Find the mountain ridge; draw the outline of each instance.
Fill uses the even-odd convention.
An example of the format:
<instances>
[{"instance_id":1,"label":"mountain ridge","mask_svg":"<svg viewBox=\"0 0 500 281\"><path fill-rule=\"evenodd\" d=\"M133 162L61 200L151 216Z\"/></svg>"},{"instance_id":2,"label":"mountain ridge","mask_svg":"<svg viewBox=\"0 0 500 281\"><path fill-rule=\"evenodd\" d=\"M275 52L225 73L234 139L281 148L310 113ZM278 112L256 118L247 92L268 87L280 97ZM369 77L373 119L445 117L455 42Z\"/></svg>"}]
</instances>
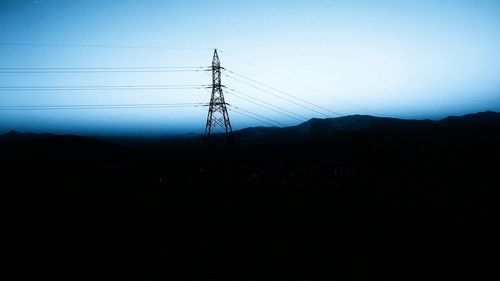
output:
<instances>
[{"instance_id":1,"label":"mountain ridge","mask_svg":"<svg viewBox=\"0 0 500 281\"><path fill-rule=\"evenodd\" d=\"M492 129L500 126L500 113L490 111L486 111L460 116L450 116L437 121L426 119L421 120L411 119L404 119L384 117L377 117L366 115L354 115L325 119L313 118L303 123L293 126L281 128L257 127L247 128L234 132L235 136L241 141L247 143L254 142L261 143L277 142L288 143L317 140L318 139L331 139L342 136L351 135L380 135L382 134L395 136L400 135L412 135L420 132L427 134L433 131L444 134L453 133L457 131L465 131L484 129Z\"/></svg>"},{"instance_id":2,"label":"mountain ridge","mask_svg":"<svg viewBox=\"0 0 500 281\"><path fill-rule=\"evenodd\" d=\"M500 113L492 111L485 111L459 116L449 116L436 121L427 119L403 119L387 117L378 117L367 115L353 115L331 118L312 118L300 124L286 127L268 127L262 126L250 127L234 131L235 138L243 144L298 143L319 139L328 139L351 134L379 134L384 133L405 134L438 129L445 130L448 134L450 130L467 130L492 129L500 126ZM12 130L0 136L0 142L23 142L47 139L72 139L76 138L85 139L97 139L109 142L120 143L119 137L83 136L67 134L61 135L49 133L33 133ZM150 138L152 142L159 142L180 143L184 142L193 143L203 135L191 135L185 136L179 135L166 138ZM141 137L141 144L147 143L147 137ZM128 141L127 144L133 144L133 141Z\"/></svg>"}]
</instances>

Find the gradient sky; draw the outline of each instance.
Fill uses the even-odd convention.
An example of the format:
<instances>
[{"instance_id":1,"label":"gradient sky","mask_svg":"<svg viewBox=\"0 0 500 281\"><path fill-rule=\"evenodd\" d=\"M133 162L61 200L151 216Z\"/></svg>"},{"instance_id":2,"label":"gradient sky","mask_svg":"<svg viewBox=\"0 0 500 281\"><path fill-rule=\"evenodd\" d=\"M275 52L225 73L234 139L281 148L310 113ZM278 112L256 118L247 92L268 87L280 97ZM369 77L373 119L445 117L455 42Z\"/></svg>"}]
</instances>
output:
<instances>
[{"instance_id":1,"label":"gradient sky","mask_svg":"<svg viewBox=\"0 0 500 281\"><path fill-rule=\"evenodd\" d=\"M290 0L240 1L161 1L145 0L137 1L1 0L0 5L0 67L120 67L143 66L205 66L211 64L212 48L221 49L220 57L224 67L341 114L364 114L408 118L435 118L487 110L500 111L500 1L421 0L415 1L294 1ZM186 133L203 131L207 111L202 108L163 108L155 109L0 111L0 132L14 129L22 131L118 135ZM208 102L210 93L202 89L189 91L156 90L152 91L0 91L0 106L23 105L106 104ZM211 79L207 72L192 73L47 73L24 74L0 73L0 86L41 86L183 84L209 84ZM275 97L224 76L225 85L308 118L325 116ZM296 125L299 121L247 102L227 92L226 99L228 103L288 125ZM77 46L46 46L42 44L187 47L204 49L176 50L153 48L105 48ZM231 111L230 116L235 129L264 124ZM10 43L32 43L36 45L14 45Z\"/></svg>"}]
</instances>

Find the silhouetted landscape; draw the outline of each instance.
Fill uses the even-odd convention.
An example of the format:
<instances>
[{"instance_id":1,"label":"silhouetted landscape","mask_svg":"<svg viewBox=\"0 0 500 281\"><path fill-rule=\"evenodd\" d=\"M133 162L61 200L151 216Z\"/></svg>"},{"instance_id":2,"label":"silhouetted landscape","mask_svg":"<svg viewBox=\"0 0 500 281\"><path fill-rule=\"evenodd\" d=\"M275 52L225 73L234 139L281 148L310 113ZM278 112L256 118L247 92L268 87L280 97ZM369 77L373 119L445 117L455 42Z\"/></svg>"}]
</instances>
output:
<instances>
[{"instance_id":1,"label":"silhouetted landscape","mask_svg":"<svg viewBox=\"0 0 500 281\"><path fill-rule=\"evenodd\" d=\"M2 264L18 279L111 280L335 280L369 279L386 280L474 280L487 279L497 273L499 259L498 242L499 206L500 113L488 111L459 117L450 117L440 120L407 120L357 115L328 119L312 119L297 126L281 128L265 127L248 128L234 132L236 146L230 149L204 149L201 135L162 139L91 137L10 132L0 136L2 178L1 197L3 239Z\"/></svg>"}]
</instances>

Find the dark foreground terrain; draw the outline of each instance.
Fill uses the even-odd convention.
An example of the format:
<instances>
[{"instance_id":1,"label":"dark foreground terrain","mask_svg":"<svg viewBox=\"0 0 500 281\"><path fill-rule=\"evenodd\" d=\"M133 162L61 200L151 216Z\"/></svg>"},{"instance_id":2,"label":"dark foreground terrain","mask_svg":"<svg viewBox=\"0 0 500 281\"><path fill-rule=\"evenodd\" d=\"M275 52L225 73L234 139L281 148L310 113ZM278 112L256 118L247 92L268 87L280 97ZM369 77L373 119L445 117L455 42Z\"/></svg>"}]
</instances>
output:
<instances>
[{"instance_id":1,"label":"dark foreground terrain","mask_svg":"<svg viewBox=\"0 0 500 281\"><path fill-rule=\"evenodd\" d=\"M1 169L0 221L2 228L1 262L3 279L48 280L369 280L498 280L500 223L500 113L486 112L467 116L449 118L439 121L410 121L357 116L325 120L312 120L298 126L284 129L254 128L235 133L239 145L229 153L203 150L196 144L198 138L146 141L116 141L70 136L34 135L12 132L0 137Z\"/></svg>"}]
</instances>

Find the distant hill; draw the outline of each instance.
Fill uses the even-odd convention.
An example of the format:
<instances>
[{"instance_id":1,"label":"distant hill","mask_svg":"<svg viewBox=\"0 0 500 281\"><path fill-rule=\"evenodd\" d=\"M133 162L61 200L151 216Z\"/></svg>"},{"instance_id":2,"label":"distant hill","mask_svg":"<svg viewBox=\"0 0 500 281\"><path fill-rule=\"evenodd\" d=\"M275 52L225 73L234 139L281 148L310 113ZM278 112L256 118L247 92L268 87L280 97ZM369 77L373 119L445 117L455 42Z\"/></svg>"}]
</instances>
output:
<instances>
[{"instance_id":1,"label":"distant hill","mask_svg":"<svg viewBox=\"0 0 500 281\"><path fill-rule=\"evenodd\" d=\"M71 135L37 134L33 133L23 133L15 131L11 131L0 136L0 152L6 154L15 155L17 159L25 159L47 161L74 161L94 161L100 159L108 159L117 158L122 152L120 144L114 143L96 138Z\"/></svg>"},{"instance_id":2,"label":"distant hill","mask_svg":"<svg viewBox=\"0 0 500 281\"><path fill-rule=\"evenodd\" d=\"M7 142L17 142L28 141L36 139L40 139L53 137L56 135L50 134L45 134L27 133L23 133L13 130L10 131L2 135L0 135L0 141Z\"/></svg>"},{"instance_id":3,"label":"distant hill","mask_svg":"<svg viewBox=\"0 0 500 281\"><path fill-rule=\"evenodd\" d=\"M450 116L439 121L439 124L444 127L452 127L475 128L495 128L499 126L500 122L500 113L495 112L491 111L482 112L460 116Z\"/></svg>"},{"instance_id":4,"label":"distant hill","mask_svg":"<svg viewBox=\"0 0 500 281\"><path fill-rule=\"evenodd\" d=\"M351 135L378 136L385 136L400 137L402 136L411 137L415 135L440 135L461 132L465 133L484 129L500 130L500 113L489 111L461 116L451 116L438 121L428 120L409 120L393 118L385 118L362 115L354 115L335 118L320 119L314 118L299 125L281 128L256 127L243 129L235 132L235 136L239 142L248 144L253 143L263 144L296 143L301 143L311 141L332 139L338 137Z\"/></svg>"},{"instance_id":5,"label":"distant hill","mask_svg":"<svg viewBox=\"0 0 500 281\"><path fill-rule=\"evenodd\" d=\"M279 128L275 127L254 127L242 129L234 132L235 138L237 142L244 145L261 144L297 144L353 136L370 138L374 137L383 138L404 138L441 137L447 135L476 133L480 131L490 134L498 134L500 130L500 113L489 111L460 116L451 116L438 121L428 120L409 120L393 118L386 118L363 115L353 115L335 118L320 119L314 118L295 126ZM155 146L174 145L200 145L202 138L198 135L158 138L110 138L84 137L69 135L39 134L11 131L0 136L0 143L35 143L47 146L66 146L72 143L78 148L84 148L102 146L109 148L113 142L125 145L151 145Z\"/></svg>"}]
</instances>

